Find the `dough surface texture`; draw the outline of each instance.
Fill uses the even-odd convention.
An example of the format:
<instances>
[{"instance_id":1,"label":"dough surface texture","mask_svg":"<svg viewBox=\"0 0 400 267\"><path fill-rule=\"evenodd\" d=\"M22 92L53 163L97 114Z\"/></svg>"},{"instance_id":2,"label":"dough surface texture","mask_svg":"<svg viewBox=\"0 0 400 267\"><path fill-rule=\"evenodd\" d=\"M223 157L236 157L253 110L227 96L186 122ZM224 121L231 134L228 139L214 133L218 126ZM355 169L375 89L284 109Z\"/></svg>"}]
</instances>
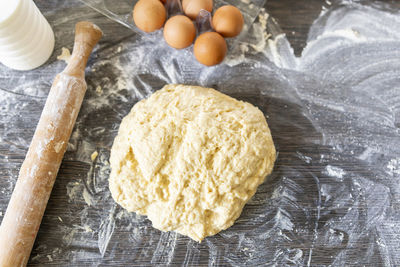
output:
<instances>
[{"instance_id":1,"label":"dough surface texture","mask_svg":"<svg viewBox=\"0 0 400 267\"><path fill-rule=\"evenodd\" d=\"M137 103L123 120L112 148L110 162L112 171L109 180L109 187L115 201L129 211L148 216L155 228L164 231L175 231L200 242L204 238L215 234L231 226L241 213L244 205L255 193L257 188L272 171L276 155L272 137L263 113L251 104L237 100L210 88L171 84L156 92L148 98Z\"/></svg>"}]
</instances>

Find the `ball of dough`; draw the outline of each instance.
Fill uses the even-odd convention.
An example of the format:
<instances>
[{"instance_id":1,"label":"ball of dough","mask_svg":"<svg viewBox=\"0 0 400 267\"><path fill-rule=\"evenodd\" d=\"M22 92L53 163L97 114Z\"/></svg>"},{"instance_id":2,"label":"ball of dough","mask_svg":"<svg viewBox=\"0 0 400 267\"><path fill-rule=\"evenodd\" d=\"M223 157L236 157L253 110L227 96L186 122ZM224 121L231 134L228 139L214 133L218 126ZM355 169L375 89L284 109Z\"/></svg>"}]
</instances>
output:
<instances>
[{"instance_id":1,"label":"ball of dough","mask_svg":"<svg viewBox=\"0 0 400 267\"><path fill-rule=\"evenodd\" d=\"M213 235L231 226L241 213L244 205L254 194L257 188L272 170L275 159L275 149L269 128L262 112L251 104L237 100L210 88L180 85L167 85L150 97L137 103L123 120L112 148L110 161L112 170L109 181L110 190L115 201L129 211L148 216L154 227L163 231L175 231L200 242L206 237Z\"/></svg>"}]
</instances>

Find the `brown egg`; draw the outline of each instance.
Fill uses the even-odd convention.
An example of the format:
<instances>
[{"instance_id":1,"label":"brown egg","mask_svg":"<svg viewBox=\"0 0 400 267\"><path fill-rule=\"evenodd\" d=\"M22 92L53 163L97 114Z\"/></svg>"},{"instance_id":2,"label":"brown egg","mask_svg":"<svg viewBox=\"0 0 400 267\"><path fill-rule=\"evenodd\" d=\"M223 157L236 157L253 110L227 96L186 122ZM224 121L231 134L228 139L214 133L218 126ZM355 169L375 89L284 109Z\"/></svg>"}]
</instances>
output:
<instances>
[{"instance_id":1,"label":"brown egg","mask_svg":"<svg viewBox=\"0 0 400 267\"><path fill-rule=\"evenodd\" d=\"M196 34L196 30L193 22L187 17L183 15L178 15L172 17L168 19L164 27L163 33L165 41L172 47L180 49L190 46L193 42L195 38Z\"/></svg>"},{"instance_id":2,"label":"brown egg","mask_svg":"<svg viewBox=\"0 0 400 267\"><path fill-rule=\"evenodd\" d=\"M217 9L213 17L212 22L215 31L216 31L225 37L234 37L238 35L241 31L243 27L244 23L243 16L239 9L231 5L227 5L221 7Z\"/></svg>"},{"instance_id":3,"label":"brown egg","mask_svg":"<svg viewBox=\"0 0 400 267\"><path fill-rule=\"evenodd\" d=\"M166 11L164 5L158 0L139 0L136 4L133 11L133 18L135 23L137 27L145 32L152 32L159 29L163 26L166 19Z\"/></svg>"},{"instance_id":4,"label":"brown egg","mask_svg":"<svg viewBox=\"0 0 400 267\"><path fill-rule=\"evenodd\" d=\"M214 32L207 32L200 35L196 40L194 46L194 54L197 60L202 64L207 66L211 66L216 65L222 62L225 56L227 51L227 47L225 39L218 33Z\"/></svg>"},{"instance_id":5,"label":"brown egg","mask_svg":"<svg viewBox=\"0 0 400 267\"><path fill-rule=\"evenodd\" d=\"M199 13L201 9L208 10L206 11L212 12L213 6L213 0L183 0L182 2L182 6L185 14L193 20L196 19L196 18Z\"/></svg>"}]
</instances>

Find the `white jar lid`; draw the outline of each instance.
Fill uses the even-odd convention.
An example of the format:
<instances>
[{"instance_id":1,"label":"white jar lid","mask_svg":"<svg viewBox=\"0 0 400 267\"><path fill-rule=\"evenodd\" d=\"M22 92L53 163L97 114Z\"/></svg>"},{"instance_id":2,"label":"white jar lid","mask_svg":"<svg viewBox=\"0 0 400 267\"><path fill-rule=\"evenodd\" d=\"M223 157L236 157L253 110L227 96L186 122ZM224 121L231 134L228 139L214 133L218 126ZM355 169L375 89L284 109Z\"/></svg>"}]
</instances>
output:
<instances>
[{"instance_id":1,"label":"white jar lid","mask_svg":"<svg viewBox=\"0 0 400 267\"><path fill-rule=\"evenodd\" d=\"M2 24L6 24L8 20L10 20L18 8L22 0L1 0L0 3L0 25Z\"/></svg>"},{"instance_id":2,"label":"white jar lid","mask_svg":"<svg viewBox=\"0 0 400 267\"><path fill-rule=\"evenodd\" d=\"M0 62L9 67L18 70L28 70L33 69L43 64L52 54L54 47L54 34L50 25L32 0L0 0Z\"/></svg>"}]
</instances>

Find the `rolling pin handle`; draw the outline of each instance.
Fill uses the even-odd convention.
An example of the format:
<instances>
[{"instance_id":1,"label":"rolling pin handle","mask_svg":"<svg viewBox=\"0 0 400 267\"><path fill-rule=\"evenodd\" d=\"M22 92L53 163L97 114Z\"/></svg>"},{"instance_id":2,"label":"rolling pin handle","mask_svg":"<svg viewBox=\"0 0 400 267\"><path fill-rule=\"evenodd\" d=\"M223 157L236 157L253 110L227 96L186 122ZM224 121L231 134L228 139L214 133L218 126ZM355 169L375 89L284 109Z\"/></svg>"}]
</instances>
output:
<instances>
[{"instance_id":1,"label":"rolling pin handle","mask_svg":"<svg viewBox=\"0 0 400 267\"><path fill-rule=\"evenodd\" d=\"M92 50L97 43L99 41L103 34L99 27L92 23L87 21L83 21L76 24L75 31L75 40L72 54L68 64L63 73L72 76L79 78L84 78L84 73L86 65Z\"/></svg>"}]
</instances>

